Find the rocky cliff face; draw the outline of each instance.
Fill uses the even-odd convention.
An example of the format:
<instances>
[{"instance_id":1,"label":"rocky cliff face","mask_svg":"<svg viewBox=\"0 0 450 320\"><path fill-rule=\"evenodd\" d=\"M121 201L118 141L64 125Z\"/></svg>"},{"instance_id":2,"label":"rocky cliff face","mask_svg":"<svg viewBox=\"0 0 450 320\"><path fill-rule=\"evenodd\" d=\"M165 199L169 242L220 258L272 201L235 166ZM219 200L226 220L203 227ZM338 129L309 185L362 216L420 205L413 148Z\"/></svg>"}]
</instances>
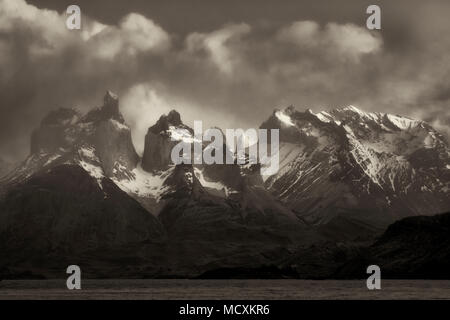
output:
<instances>
[{"instance_id":1,"label":"rocky cliff face","mask_svg":"<svg viewBox=\"0 0 450 320\"><path fill-rule=\"evenodd\" d=\"M171 153L172 148L182 139L190 139L193 134L193 130L182 123L180 114L177 111L173 110L166 115L162 115L155 125L149 128L145 138L145 144L142 162L142 167L147 171L166 169L170 165L172 164Z\"/></svg>"},{"instance_id":2,"label":"rocky cliff face","mask_svg":"<svg viewBox=\"0 0 450 320\"><path fill-rule=\"evenodd\" d=\"M126 124L118 108L119 99L108 91L104 99L104 105L99 109L88 113L85 119L85 123L89 123L90 120L95 123L96 129L92 141L95 147L101 162L104 171L107 176L120 176L124 174L124 167L127 170L133 170L139 161L139 158L135 150L132 142L130 129Z\"/></svg>"}]
</instances>

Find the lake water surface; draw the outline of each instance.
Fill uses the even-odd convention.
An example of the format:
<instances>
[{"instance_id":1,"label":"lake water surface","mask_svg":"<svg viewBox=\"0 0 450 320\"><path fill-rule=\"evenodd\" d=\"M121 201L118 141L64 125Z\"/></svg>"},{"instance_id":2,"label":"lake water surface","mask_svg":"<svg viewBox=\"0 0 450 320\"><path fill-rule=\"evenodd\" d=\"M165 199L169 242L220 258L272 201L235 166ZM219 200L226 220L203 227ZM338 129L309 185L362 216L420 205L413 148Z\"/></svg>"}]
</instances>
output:
<instances>
[{"instance_id":1,"label":"lake water surface","mask_svg":"<svg viewBox=\"0 0 450 320\"><path fill-rule=\"evenodd\" d=\"M112 280L82 280L82 290L67 290L65 280L4 280L0 282L0 299L180 299L213 300L217 299L232 300L250 299L254 300L297 299L450 299L450 280L382 280L382 289L373 291L367 289L365 280L174 280L170 279L120 280L110 279Z\"/></svg>"}]
</instances>

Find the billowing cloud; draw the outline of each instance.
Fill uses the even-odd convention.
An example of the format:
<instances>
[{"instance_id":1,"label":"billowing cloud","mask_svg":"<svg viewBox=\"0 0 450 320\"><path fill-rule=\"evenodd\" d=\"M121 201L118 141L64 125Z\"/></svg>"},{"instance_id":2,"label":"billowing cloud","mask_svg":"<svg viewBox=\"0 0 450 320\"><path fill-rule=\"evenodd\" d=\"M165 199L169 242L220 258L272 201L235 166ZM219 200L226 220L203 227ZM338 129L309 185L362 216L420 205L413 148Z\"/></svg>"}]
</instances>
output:
<instances>
[{"instance_id":1,"label":"billowing cloud","mask_svg":"<svg viewBox=\"0 0 450 320\"><path fill-rule=\"evenodd\" d=\"M111 26L106 26L102 27L97 24L92 25L91 30L99 30L91 36L86 38L88 46L91 46L91 52L100 58L115 59L119 54L128 56L128 58L132 57L139 53L148 52L163 53L169 49L170 45L170 40L169 36L162 28L143 16L135 13L131 13L124 17L119 23L119 27Z\"/></svg>"},{"instance_id":2,"label":"billowing cloud","mask_svg":"<svg viewBox=\"0 0 450 320\"><path fill-rule=\"evenodd\" d=\"M40 9L21 0L0 0L0 97L2 104L0 123L1 150L5 157L14 158L23 157L28 144L28 136L43 115L50 110L62 106L75 106L85 110L98 103L103 92L108 88L124 89L141 80L135 77L136 71L142 69L142 57L146 56L146 61L158 60L170 49L171 41L169 34L151 20L137 13L126 14L116 25L106 25L82 15L82 30L69 30L66 26L67 14L50 10Z\"/></svg>"},{"instance_id":3,"label":"billowing cloud","mask_svg":"<svg viewBox=\"0 0 450 320\"><path fill-rule=\"evenodd\" d=\"M237 42L242 41L242 37L250 32L250 27L246 24L231 24L210 33L199 33L195 32L189 35L186 40L187 50L189 54L205 53L205 50L208 57L221 72L228 75L232 75L232 73L239 61L238 52L233 47Z\"/></svg>"},{"instance_id":4,"label":"billowing cloud","mask_svg":"<svg viewBox=\"0 0 450 320\"><path fill-rule=\"evenodd\" d=\"M156 89L144 84L139 84L129 89L121 100L121 110L127 123L133 128L132 135L133 141L136 148L139 153L143 152L145 138L148 128L154 124L159 118L161 114L166 114L173 108L167 100L158 93ZM158 109L158 113L154 112Z\"/></svg>"},{"instance_id":5,"label":"billowing cloud","mask_svg":"<svg viewBox=\"0 0 450 320\"><path fill-rule=\"evenodd\" d=\"M109 89L119 94L123 113L132 130L136 148L141 151L146 128L171 109L177 109L188 124L203 119L205 127L240 128L256 127L271 114L274 108L294 104L299 108L326 109L353 104L369 111L390 112L427 120L442 132L449 131L450 75L450 38L443 36L450 31L450 23L442 8L431 4L416 4L423 14L420 24L412 13L390 21L388 8L384 7L382 31L368 31L363 24L346 21L342 14L339 20L317 19L317 15L300 19L265 20L261 22L230 19L201 31L187 23L184 34L168 32L147 14L126 12L113 22L96 19L82 8L82 30L68 30L65 25L67 14L27 4L24 0L0 0L0 157L16 160L23 158L28 151L30 133L49 110L62 106L75 107L85 111L99 104L105 91Z\"/></svg>"},{"instance_id":6,"label":"billowing cloud","mask_svg":"<svg viewBox=\"0 0 450 320\"><path fill-rule=\"evenodd\" d=\"M40 57L51 56L55 57L64 54L63 50L76 46L85 51L85 59L98 58L114 59L117 54L132 55L142 52L154 51L160 53L166 51L170 45L170 39L168 34L151 20L137 13L130 13L121 20L117 26L104 25L87 17L83 17L83 29L79 32L65 28L65 22L68 16L49 10L43 10L28 4L23 0L0 0L0 31L7 35L21 35L27 37L26 48L30 58L37 62Z\"/></svg>"},{"instance_id":7,"label":"billowing cloud","mask_svg":"<svg viewBox=\"0 0 450 320\"><path fill-rule=\"evenodd\" d=\"M326 24L322 29L318 23L311 21L298 21L293 23L289 26L281 29L277 36L279 40L288 42L304 50L311 50L327 52L332 54L337 58L348 58L357 59L362 55L379 51L382 45L382 38L376 33L350 23L342 25L331 23Z\"/></svg>"}]
</instances>

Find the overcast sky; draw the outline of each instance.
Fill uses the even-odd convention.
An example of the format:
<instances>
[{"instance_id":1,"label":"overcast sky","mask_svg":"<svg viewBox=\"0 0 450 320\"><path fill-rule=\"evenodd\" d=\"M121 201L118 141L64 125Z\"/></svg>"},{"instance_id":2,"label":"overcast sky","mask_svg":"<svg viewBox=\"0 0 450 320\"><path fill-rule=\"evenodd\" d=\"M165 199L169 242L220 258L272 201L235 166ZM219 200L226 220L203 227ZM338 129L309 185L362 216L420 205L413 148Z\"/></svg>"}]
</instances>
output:
<instances>
[{"instance_id":1,"label":"overcast sky","mask_svg":"<svg viewBox=\"0 0 450 320\"><path fill-rule=\"evenodd\" d=\"M0 157L12 161L21 160L29 153L29 135L47 112L58 107L76 107L84 112L100 104L105 91L109 89L119 94L122 112L132 129L135 146L141 151L146 130L162 114L173 108L178 110L187 124L192 124L193 120L203 120L205 126L219 126L223 128L256 127L271 114L274 108L282 108L292 104L299 110L310 108L317 111L353 104L364 110L388 112L427 120L443 133L449 133L450 115L450 1L369 1L361 0L343 1L297 0L293 1L235 0L220 1L204 0L152 1L32 0L0 0ZM369 4L380 4L382 11L382 31L370 31L365 28L366 9ZM67 30L65 9L71 4L79 4L82 12L82 30Z\"/></svg>"}]
</instances>

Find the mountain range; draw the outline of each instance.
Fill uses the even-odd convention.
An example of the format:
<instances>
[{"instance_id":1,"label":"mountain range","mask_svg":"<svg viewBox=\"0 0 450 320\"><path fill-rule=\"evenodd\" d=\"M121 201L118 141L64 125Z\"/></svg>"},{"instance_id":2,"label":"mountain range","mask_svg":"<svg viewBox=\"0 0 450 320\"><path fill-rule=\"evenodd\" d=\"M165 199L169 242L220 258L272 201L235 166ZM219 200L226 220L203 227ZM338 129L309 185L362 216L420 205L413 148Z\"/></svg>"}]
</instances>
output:
<instances>
[{"instance_id":1,"label":"mountain range","mask_svg":"<svg viewBox=\"0 0 450 320\"><path fill-rule=\"evenodd\" d=\"M425 122L391 114L365 112L353 106L315 113L310 110L298 111L292 106L274 112L259 128L280 130L280 170L273 176L261 176L259 164L172 165L170 155L172 148L178 141L193 141L193 130L183 122L180 114L174 110L162 116L146 133L143 157L137 154L131 138L131 131L120 112L118 97L108 90L101 106L83 115L76 110L63 108L50 112L32 133L29 156L0 180L0 272L9 277L62 276L68 264L80 264L85 275L95 277L194 277L217 274L217 270L258 270L268 267L305 277L316 277L337 274L331 259L336 252L346 252L342 265L357 257L358 251L374 243L389 225L405 217L419 215L430 216L450 210L450 152L446 139ZM306 259L310 264L299 267L298 259ZM354 271L341 274L353 275Z\"/></svg>"}]
</instances>

